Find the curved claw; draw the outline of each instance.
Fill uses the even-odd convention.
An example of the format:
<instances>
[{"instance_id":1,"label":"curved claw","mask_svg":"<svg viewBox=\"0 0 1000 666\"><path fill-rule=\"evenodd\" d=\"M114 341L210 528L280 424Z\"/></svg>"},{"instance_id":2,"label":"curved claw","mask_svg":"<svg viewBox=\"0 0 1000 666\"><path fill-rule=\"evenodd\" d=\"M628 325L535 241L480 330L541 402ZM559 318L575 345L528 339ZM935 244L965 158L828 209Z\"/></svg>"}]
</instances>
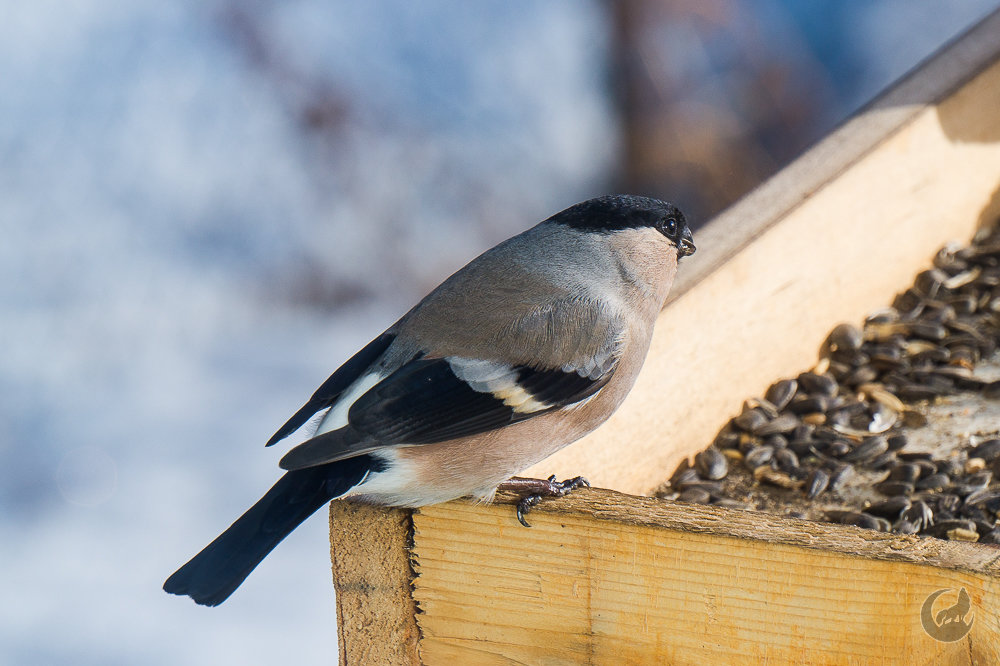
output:
<instances>
[{"instance_id":1,"label":"curved claw","mask_svg":"<svg viewBox=\"0 0 1000 666\"><path fill-rule=\"evenodd\" d=\"M548 480L558 487L561 495L565 495L574 490L581 487L590 487L590 483L585 477L581 476L574 477L574 478L561 481L555 481L556 477L553 474Z\"/></svg>"},{"instance_id":2,"label":"curved claw","mask_svg":"<svg viewBox=\"0 0 1000 666\"><path fill-rule=\"evenodd\" d=\"M552 475L547 480L529 479L511 479L500 485L500 488L517 492L528 492L517 502L517 519L524 527L531 527L524 516L545 497L561 497L578 488L591 486L585 477L580 476L561 481L556 481L556 476Z\"/></svg>"},{"instance_id":3,"label":"curved claw","mask_svg":"<svg viewBox=\"0 0 1000 666\"><path fill-rule=\"evenodd\" d=\"M524 519L524 514L530 511L531 508L539 503L543 499L542 495L536 494L524 496L517 504L516 515L519 522L525 527L531 528L531 525Z\"/></svg>"}]
</instances>

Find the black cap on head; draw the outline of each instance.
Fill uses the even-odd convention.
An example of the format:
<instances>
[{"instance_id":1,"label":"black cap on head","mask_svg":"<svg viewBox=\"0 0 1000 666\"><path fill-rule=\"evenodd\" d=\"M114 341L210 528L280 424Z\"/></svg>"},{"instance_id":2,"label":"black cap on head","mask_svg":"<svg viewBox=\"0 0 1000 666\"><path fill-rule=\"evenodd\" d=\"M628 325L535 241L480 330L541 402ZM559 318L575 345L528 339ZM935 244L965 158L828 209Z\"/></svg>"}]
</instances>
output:
<instances>
[{"instance_id":1,"label":"black cap on head","mask_svg":"<svg viewBox=\"0 0 1000 666\"><path fill-rule=\"evenodd\" d=\"M695 248L684 214L673 204L652 198L630 195L609 195L588 200L570 207L551 217L546 221L564 225L577 230L599 233L612 233L619 230L649 227L659 231L677 246L680 257L692 254Z\"/></svg>"}]
</instances>

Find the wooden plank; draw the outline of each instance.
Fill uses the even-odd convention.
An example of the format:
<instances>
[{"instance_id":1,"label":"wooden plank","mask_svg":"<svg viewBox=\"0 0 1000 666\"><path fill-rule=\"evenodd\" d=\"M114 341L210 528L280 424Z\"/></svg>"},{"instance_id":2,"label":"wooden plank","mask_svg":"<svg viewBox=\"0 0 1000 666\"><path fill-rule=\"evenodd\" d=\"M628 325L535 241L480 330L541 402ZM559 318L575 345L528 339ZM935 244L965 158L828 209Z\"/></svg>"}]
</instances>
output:
<instances>
[{"instance_id":1,"label":"wooden plank","mask_svg":"<svg viewBox=\"0 0 1000 666\"><path fill-rule=\"evenodd\" d=\"M510 505L485 506L459 502L422 509L414 513L414 596L420 608L421 656L423 664L521 664L760 663L1000 663L1000 573L996 548L874 533L855 528L786 520L755 513L682 505L590 489L544 504L531 515L532 530L518 526ZM920 609L927 596L940 588L963 588L970 594L975 619L969 635L953 644L936 641L921 628Z\"/></svg>"},{"instance_id":2,"label":"wooden plank","mask_svg":"<svg viewBox=\"0 0 1000 666\"><path fill-rule=\"evenodd\" d=\"M775 179L697 234L698 253L682 264L681 273L696 279L661 315L645 367L624 406L600 430L524 472L526 476L587 476L593 484L633 493L648 493L684 458L705 447L729 417L738 412L743 398L763 392L770 381L811 367L824 335L840 321L859 322L866 313L888 304L896 292L906 288L942 245L951 240L969 241L977 226L999 214L1000 152L1000 61L995 60L1000 47L1000 14L996 14L971 36L990 47L961 42L941 66L939 59L927 65L936 76L952 77L930 85L920 72L890 98L902 102L908 95L948 89L951 93L935 107L911 102L904 112L879 104L841 129ZM959 75L954 61L987 52L995 61L961 87L950 86Z\"/></svg>"},{"instance_id":3,"label":"wooden plank","mask_svg":"<svg viewBox=\"0 0 1000 666\"><path fill-rule=\"evenodd\" d=\"M409 510L385 508L344 501L336 501L331 504L330 516L331 532L331 554L337 606L337 622L340 664L344 666L376 664L420 665L417 651L419 633L415 622L416 608L411 595L411 571L408 549L410 544L412 525Z\"/></svg>"}]
</instances>

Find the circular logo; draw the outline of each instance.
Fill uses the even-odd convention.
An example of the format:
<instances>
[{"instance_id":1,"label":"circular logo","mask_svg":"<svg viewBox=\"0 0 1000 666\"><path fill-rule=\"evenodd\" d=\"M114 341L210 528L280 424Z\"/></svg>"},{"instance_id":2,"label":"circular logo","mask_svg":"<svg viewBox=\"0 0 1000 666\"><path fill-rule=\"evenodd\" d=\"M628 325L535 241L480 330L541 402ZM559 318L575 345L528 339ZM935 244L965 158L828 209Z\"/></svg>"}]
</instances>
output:
<instances>
[{"instance_id":1,"label":"circular logo","mask_svg":"<svg viewBox=\"0 0 1000 666\"><path fill-rule=\"evenodd\" d=\"M935 602L941 595L955 591L951 588L943 588L935 591L929 595L923 603L921 609L921 623L926 633L934 639L944 642L952 642L960 640L968 634L971 629L975 617L971 612L971 600L964 587L959 590L955 603L940 610L935 615L933 608Z\"/></svg>"}]
</instances>

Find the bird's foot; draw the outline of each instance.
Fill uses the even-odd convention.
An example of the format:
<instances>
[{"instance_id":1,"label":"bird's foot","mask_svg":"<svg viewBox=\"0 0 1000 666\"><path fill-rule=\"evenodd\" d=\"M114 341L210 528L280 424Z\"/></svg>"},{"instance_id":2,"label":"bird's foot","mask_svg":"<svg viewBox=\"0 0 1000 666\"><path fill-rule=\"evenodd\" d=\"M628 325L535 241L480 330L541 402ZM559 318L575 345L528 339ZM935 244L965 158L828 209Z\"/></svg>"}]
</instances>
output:
<instances>
[{"instance_id":1,"label":"bird's foot","mask_svg":"<svg viewBox=\"0 0 1000 666\"><path fill-rule=\"evenodd\" d=\"M516 515L519 522L526 527L531 527L523 516L527 513L545 497L561 497L578 488L591 486L585 477L580 476L562 481L557 481L554 474L545 480L521 478L512 478L500 484L497 489L523 494L517 505Z\"/></svg>"}]
</instances>

